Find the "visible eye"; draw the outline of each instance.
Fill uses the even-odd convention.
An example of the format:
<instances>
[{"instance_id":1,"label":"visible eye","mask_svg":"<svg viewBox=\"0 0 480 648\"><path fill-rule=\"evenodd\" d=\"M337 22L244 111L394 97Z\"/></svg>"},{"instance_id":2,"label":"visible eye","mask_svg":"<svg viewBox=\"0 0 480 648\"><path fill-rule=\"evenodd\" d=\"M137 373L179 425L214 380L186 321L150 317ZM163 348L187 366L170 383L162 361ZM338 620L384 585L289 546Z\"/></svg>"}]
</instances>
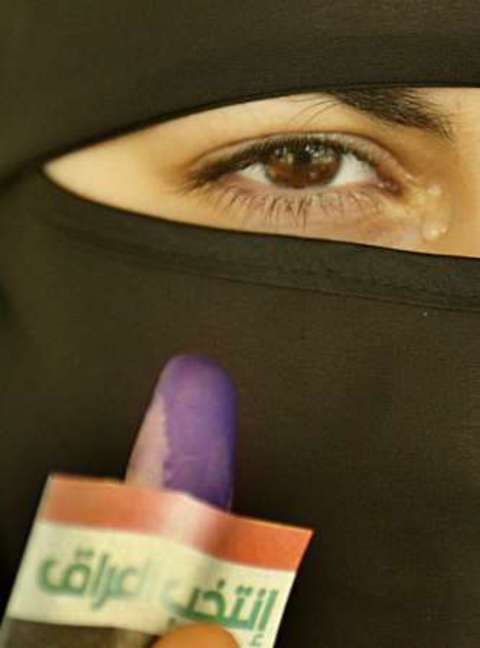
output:
<instances>
[{"instance_id":1,"label":"visible eye","mask_svg":"<svg viewBox=\"0 0 480 648\"><path fill-rule=\"evenodd\" d=\"M315 236L372 243L377 242L399 244L404 240L411 242L414 235L418 236L419 215L413 219L409 209L399 209L399 200L408 188L401 183L407 183L409 177L390 153L373 142L350 134L330 133L326 134L290 134L271 137L255 142L232 153L202 162L188 171L180 190L182 194L193 193L214 202L222 218L241 216L243 229L253 228L280 233Z\"/></svg>"}]
</instances>

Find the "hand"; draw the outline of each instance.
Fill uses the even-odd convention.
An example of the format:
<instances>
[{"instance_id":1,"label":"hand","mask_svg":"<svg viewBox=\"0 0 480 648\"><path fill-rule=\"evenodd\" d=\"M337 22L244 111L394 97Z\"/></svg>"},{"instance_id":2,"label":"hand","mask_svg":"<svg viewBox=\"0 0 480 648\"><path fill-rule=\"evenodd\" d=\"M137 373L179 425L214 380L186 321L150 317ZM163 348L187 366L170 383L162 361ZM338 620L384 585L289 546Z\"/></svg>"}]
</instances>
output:
<instances>
[{"instance_id":1,"label":"hand","mask_svg":"<svg viewBox=\"0 0 480 648\"><path fill-rule=\"evenodd\" d=\"M220 625L208 624L189 624L170 632L153 644L150 648L238 648L238 644L231 634Z\"/></svg>"}]
</instances>

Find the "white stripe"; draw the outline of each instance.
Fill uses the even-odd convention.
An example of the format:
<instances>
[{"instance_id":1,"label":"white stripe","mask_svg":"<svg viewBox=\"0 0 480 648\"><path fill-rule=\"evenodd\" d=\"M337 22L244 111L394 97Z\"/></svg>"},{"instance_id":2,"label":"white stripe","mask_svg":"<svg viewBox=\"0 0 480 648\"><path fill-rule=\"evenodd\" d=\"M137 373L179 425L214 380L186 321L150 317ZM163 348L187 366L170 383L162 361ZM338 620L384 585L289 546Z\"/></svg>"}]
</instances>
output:
<instances>
[{"instance_id":1,"label":"white stripe","mask_svg":"<svg viewBox=\"0 0 480 648\"><path fill-rule=\"evenodd\" d=\"M257 622L251 630L232 628L228 620L239 597L235 591L238 586L252 587L252 592L244 598L245 602L238 617L247 620L255 602L261 589L266 589L262 602L266 601L272 590L279 590L259 645L268 648L273 645L296 572L248 566L212 558L200 551L157 535L61 524L38 520L32 530L7 609L7 615L18 619L70 625L110 626L161 635L166 630L174 605L186 609L196 586L201 589L195 610L211 615L212 620L224 624L241 645L247 646L258 633L262 612L257 615ZM223 599L223 622L216 617ZM216 586L221 578L226 582L220 591ZM169 581L172 589L167 594L165 588ZM212 593L202 601L202 594ZM106 586L110 574L110 588ZM178 617L183 624L185 617ZM164 603L170 600L170 608Z\"/></svg>"}]
</instances>

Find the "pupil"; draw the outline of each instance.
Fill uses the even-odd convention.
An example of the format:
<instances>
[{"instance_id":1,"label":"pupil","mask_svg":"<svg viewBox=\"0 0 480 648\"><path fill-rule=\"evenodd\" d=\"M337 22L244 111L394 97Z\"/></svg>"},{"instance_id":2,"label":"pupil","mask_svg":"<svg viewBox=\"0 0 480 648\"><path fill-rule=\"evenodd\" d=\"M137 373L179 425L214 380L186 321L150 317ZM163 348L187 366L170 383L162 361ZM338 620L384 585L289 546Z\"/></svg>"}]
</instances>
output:
<instances>
[{"instance_id":1,"label":"pupil","mask_svg":"<svg viewBox=\"0 0 480 648\"><path fill-rule=\"evenodd\" d=\"M274 183L282 186L300 188L330 181L338 172L341 161L341 153L333 149L320 144L306 144L300 148L292 146L282 146L275 149L263 161L267 178Z\"/></svg>"}]
</instances>

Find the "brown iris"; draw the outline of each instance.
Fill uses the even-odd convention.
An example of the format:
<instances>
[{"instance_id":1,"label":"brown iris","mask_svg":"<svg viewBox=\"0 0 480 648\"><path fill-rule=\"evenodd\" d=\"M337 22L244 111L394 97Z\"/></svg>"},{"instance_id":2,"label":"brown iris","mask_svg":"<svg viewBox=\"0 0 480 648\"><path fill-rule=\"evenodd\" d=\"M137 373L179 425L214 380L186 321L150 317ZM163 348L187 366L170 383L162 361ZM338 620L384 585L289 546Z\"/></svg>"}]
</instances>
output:
<instances>
[{"instance_id":1,"label":"brown iris","mask_svg":"<svg viewBox=\"0 0 480 648\"><path fill-rule=\"evenodd\" d=\"M298 148L291 146L280 146L265 157L261 162L265 167L265 174L269 180L277 184L289 187L300 188L329 181L336 175L341 164L342 153L330 147L319 144L306 144Z\"/></svg>"}]
</instances>

